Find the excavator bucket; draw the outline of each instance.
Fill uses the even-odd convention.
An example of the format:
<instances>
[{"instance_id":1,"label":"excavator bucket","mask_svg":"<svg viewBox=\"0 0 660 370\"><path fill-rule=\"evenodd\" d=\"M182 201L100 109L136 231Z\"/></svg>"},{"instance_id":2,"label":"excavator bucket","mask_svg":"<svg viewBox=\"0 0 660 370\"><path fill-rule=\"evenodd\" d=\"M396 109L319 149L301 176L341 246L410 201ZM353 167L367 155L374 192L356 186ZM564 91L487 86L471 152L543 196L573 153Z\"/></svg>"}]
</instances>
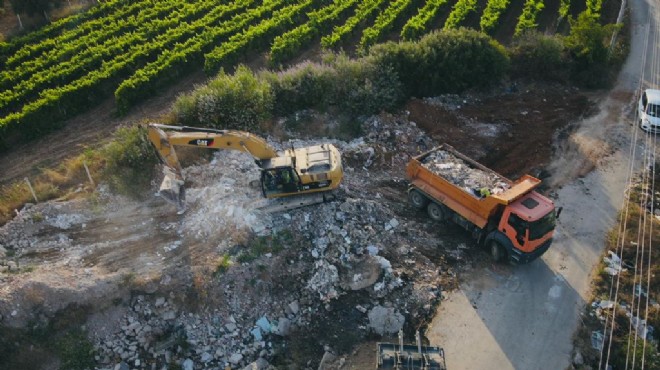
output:
<instances>
[{"instance_id":1,"label":"excavator bucket","mask_svg":"<svg viewBox=\"0 0 660 370\"><path fill-rule=\"evenodd\" d=\"M163 171L164 177L159 189L158 195L160 196L177 207L177 213L181 214L185 212L185 194L184 181L179 178L170 168L164 167Z\"/></svg>"}]
</instances>

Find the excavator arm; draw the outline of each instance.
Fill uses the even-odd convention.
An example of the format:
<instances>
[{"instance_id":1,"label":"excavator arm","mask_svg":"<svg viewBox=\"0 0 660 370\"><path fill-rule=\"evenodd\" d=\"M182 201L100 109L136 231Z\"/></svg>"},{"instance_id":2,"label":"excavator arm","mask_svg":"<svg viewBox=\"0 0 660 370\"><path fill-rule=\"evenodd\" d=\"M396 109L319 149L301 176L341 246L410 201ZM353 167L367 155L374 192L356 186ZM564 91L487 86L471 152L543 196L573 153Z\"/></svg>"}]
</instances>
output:
<instances>
[{"instance_id":1,"label":"excavator arm","mask_svg":"<svg viewBox=\"0 0 660 370\"><path fill-rule=\"evenodd\" d=\"M221 130L182 126L172 126L152 123L148 125L148 138L154 146L161 159L167 167L165 171L165 177L160 188L160 194L169 201L177 205L180 212L184 211L184 194L182 186L185 180L182 171L175 149L176 146L199 147L213 149L229 149L245 152L253 156L260 167L264 161L277 157L278 152L262 138L247 132L232 130Z\"/></svg>"},{"instance_id":2,"label":"excavator arm","mask_svg":"<svg viewBox=\"0 0 660 370\"><path fill-rule=\"evenodd\" d=\"M231 149L245 152L252 155L259 162L279 156L277 151L264 140L260 137L247 132L232 130L220 130L182 126L172 126L160 124L148 124L148 135L150 140L156 149L164 163L181 175L181 168L174 147L179 146L200 147L212 149Z\"/></svg>"}]
</instances>

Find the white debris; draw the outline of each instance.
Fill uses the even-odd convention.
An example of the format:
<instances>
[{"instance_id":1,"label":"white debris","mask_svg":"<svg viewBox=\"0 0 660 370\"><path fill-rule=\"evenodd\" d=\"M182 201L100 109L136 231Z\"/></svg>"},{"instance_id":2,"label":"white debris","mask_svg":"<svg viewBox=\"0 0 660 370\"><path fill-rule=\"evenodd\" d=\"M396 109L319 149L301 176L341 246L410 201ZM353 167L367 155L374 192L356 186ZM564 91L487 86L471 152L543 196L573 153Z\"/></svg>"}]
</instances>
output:
<instances>
[{"instance_id":1,"label":"white debris","mask_svg":"<svg viewBox=\"0 0 660 370\"><path fill-rule=\"evenodd\" d=\"M464 189L471 194L478 197L482 195L497 194L507 190L510 186L507 180L492 172L487 172L478 168L475 168L468 163L447 151L442 150L438 150L431 153L423 159L422 165L427 169L457 186Z\"/></svg>"},{"instance_id":2,"label":"white debris","mask_svg":"<svg viewBox=\"0 0 660 370\"><path fill-rule=\"evenodd\" d=\"M87 221L87 217L81 214L59 214L54 217L50 217L46 219L47 223L52 226L61 229L66 230L77 224L81 224L86 221Z\"/></svg>"},{"instance_id":3,"label":"white debris","mask_svg":"<svg viewBox=\"0 0 660 370\"><path fill-rule=\"evenodd\" d=\"M599 331L593 331L591 336L591 340L592 348L593 348L599 351L603 349L604 338L603 334Z\"/></svg>"}]
</instances>

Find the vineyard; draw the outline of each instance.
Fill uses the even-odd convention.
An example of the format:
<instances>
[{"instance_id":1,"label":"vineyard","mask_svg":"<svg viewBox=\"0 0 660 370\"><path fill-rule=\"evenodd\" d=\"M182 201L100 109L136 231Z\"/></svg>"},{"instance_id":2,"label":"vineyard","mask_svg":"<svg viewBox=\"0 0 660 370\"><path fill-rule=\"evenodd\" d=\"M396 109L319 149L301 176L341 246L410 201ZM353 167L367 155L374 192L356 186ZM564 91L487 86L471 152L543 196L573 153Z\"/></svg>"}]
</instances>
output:
<instances>
[{"instance_id":1,"label":"vineyard","mask_svg":"<svg viewBox=\"0 0 660 370\"><path fill-rule=\"evenodd\" d=\"M496 34L498 30L510 28L511 19L515 19L513 33L518 34L526 30L540 28L544 30L585 9L595 17L599 17L602 0L524 0L392 0L234 0L167 0L159 1L109 0L85 12L59 20L37 31L0 43L0 148L8 146L9 138L38 136L57 127L58 123L114 95L118 112L124 112L191 71L202 69L210 76L222 69L231 69L248 55L265 55L273 68L294 59L305 49L319 45L325 49L364 52L374 44L388 40L413 40L435 29L469 27L509 40L513 35Z\"/></svg>"}]
</instances>

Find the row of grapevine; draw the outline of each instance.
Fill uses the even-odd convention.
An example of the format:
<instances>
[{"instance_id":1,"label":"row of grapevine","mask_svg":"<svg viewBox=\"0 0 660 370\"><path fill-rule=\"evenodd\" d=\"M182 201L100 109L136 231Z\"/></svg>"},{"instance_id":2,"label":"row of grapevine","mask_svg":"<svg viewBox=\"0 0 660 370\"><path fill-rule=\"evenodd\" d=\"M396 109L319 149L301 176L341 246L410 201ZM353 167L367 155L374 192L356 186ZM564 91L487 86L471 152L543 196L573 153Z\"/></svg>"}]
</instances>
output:
<instances>
[{"instance_id":1,"label":"row of grapevine","mask_svg":"<svg viewBox=\"0 0 660 370\"><path fill-rule=\"evenodd\" d=\"M256 25L252 26L243 32L234 35L230 37L228 42L224 43L205 55L205 62L204 69L209 74L217 72L222 66L228 63L232 63L239 53L251 45L257 44L266 39L274 38L274 34L282 31L283 26L287 26L295 23L295 19L313 4L314 0L304 0L300 3L291 5L274 12L271 18L267 19Z\"/></svg>"},{"instance_id":2,"label":"row of grapevine","mask_svg":"<svg viewBox=\"0 0 660 370\"><path fill-rule=\"evenodd\" d=\"M426 32L429 25L436 16L441 6L448 2L446 0L427 0L424 7L420 8L417 14L409 19L403 27L400 35L403 40L411 40L419 38Z\"/></svg>"},{"instance_id":3,"label":"row of grapevine","mask_svg":"<svg viewBox=\"0 0 660 370\"><path fill-rule=\"evenodd\" d=\"M321 44L324 48L331 48L336 46L347 37L358 25L371 17L380 7L384 0L363 0L356 10L353 16L350 17L343 25L334 27L332 34L322 37Z\"/></svg>"},{"instance_id":4,"label":"row of grapevine","mask_svg":"<svg viewBox=\"0 0 660 370\"><path fill-rule=\"evenodd\" d=\"M389 5L383 12L379 14L374 23L371 27L366 28L363 32L360 42L360 48L364 50L379 41L384 34L392 29L397 18L409 7L413 4L413 0L396 0Z\"/></svg>"},{"instance_id":5,"label":"row of grapevine","mask_svg":"<svg viewBox=\"0 0 660 370\"><path fill-rule=\"evenodd\" d=\"M180 71L191 65L195 66L201 64L204 52L207 52L214 46L257 20L270 16L272 11L283 4L283 0L269 2L259 7L250 9L215 27L206 28L205 33L198 34L182 43L175 44L173 48L162 51L156 60L147 64L121 83L115 92L115 98L120 109L125 109L145 95L153 93L160 87L178 76ZM249 4L254 0L246 0L237 2L243 5Z\"/></svg>"},{"instance_id":6,"label":"row of grapevine","mask_svg":"<svg viewBox=\"0 0 660 370\"><path fill-rule=\"evenodd\" d=\"M44 36L37 42L31 43L24 46L8 57L5 63L5 68L14 68L27 60L34 59L42 53L52 50L56 50L62 45L71 42L77 42L82 36L95 30L102 30L112 23L117 22L121 23L124 19L134 15L148 7L144 1L140 1L118 9L116 12L104 17L100 17L84 23L74 28L68 29L58 35L50 36Z\"/></svg>"},{"instance_id":7,"label":"row of grapevine","mask_svg":"<svg viewBox=\"0 0 660 370\"><path fill-rule=\"evenodd\" d=\"M68 43L57 39L58 47L24 62L18 65L13 69L8 68L0 74L0 89L12 87L17 81L30 79L32 74L45 70L49 67L58 68L58 62L76 59L84 59L84 55L104 44L116 42L117 37L121 40L122 35L129 34L129 30L138 30L142 32L149 29L151 25L156 25L150 34L169 27L175 26L184 19L184 9L172 12L176 6L176 2L171 2L166 6L161 5L155 8L148 8L138 17L133 15L127 19L110 17L113 23L107 23L102 27ZM193 8L193 5L188 5L189 12L194 10L203 11L197 7ZM158 18L168 15L164 20ZM164 22L170 23L157 25Z\"/></svg>"},{"instance_id":8,"label":"row of grapevine","mask_svg":"<svg viewBox=\"0 0 660 370\"><path fill-rule=\"evenodd\" d=\"M482 14L480 21L480 26L481 30L485 33L489 33L495 29L498 24L501 14L505 11L509 4L510 0L489 0Z\"/></svg>"},{"instance_id":9,"label":"row of grapevine","mask_svg":"<svg viewBox=\"0 0 660 370\"><path fill-rule=\"evenodd\" d=\"M272 63L278 63L292 56L303 47L308 44L326 28L328 24L341 18L344 13L355 5L358 0L335 0L332 4L321 9L308 13L308 22L276 37L273 42L270 52L270 59Z\"/></svg>"},{"instance_id":10,"label":"row of grapevine","mask_svg":"<svg viewBox=\"0 0 660 370\"><path fill-rule=\"evenodd\" d=\"M544 6L543 0L527 0L523 6L523 10L521 15L519 16L517 24L515 28L514 35L519 35L523 32L527 30L535 29L537 26L536 19L538 14L543 10Z\"/></svg>"},{"instance_id":11,"label":"row of grapevine","mask_svg":"<svg viewBox=\"0 0 660 370\"><path fill-rule=\"evenodd\" d=\"M34 31L18 37L13 38L11 42L0 43L0 67L4 67L4 63L8 56L23 48L57 36L67 30L80 28L80 25L95 19L100 19L121 9L132 3L130 0L111 0L99 4L84 12L64 18L55 21L37 31Z\"/></svg>"},{"instance_id":12,"label":"row of grapevine","mask_svg":"<svg viewBox=\"0 0 660 370\"><path fill-rule=\"evenodd\" d=\"M8 115L0 120L0 128L4 128L24 122L33 122L44 117L63 117L67 115L66 107L74 111L92 97L87 95L90 90L101 96L107 96L112 85L116 86L117 82L113 82L127 77L134 68L146 64L155 55L162 50L167 50L180 40L184 40L193 36L201 29L211 24L221 21L227 14L227 10L234 11L242 7L245 1L238 1L233 5L215 7L211 13L207 13L203 20L195 27L187 23L182 23L176 28L169 28L151 40L134 43L124 52L107 61L102 61L100 67L63 86L50 88L41 91L37 99L24 105L20 111ZM57 102L59 98L61 102Z\"/></svg>"},{"instance_id":13,"label":"row of grapevine","mask_svg":"<svg viewBox=\"0 0 660 370\"><path fill-rule=\"evenodd\" d=\"M476 11L477 7L477 0L458 0L454 5L444 25L444 29L453 29L458 28L461 22L466 19L469 13Z\"/></svg>"},{"instance_id":14,"label":"row of grapevine","mask_svg":"<svg viewBox=\"0 0 660 370\"><path fill-rule=\"evenodd\" d=\"M190 37L194 32L176 33L177 27L184 27L185 23L180 22L184 17L192 12L202 13L205 9L197 7L191 5L180 12L171 12L166 22L160 22L155 18L153 24L147 21L144 28L139 32L132 32L125 35L107 40L104 44L92 46L63 63L52 65L32 75L31 78L22 80L12 89L0 93L0 111L12 110L21 105L24 100L33 98L35 94L44 89L56 86L62 86L81 77L89 71L99 67L104 60L111 60L120 54L128 52L137 45L147 43L154 37L166 37L164 41L174 41L181 38ZM168 40L169 36L173 40Z\"/></svg>"}]
</instances>

